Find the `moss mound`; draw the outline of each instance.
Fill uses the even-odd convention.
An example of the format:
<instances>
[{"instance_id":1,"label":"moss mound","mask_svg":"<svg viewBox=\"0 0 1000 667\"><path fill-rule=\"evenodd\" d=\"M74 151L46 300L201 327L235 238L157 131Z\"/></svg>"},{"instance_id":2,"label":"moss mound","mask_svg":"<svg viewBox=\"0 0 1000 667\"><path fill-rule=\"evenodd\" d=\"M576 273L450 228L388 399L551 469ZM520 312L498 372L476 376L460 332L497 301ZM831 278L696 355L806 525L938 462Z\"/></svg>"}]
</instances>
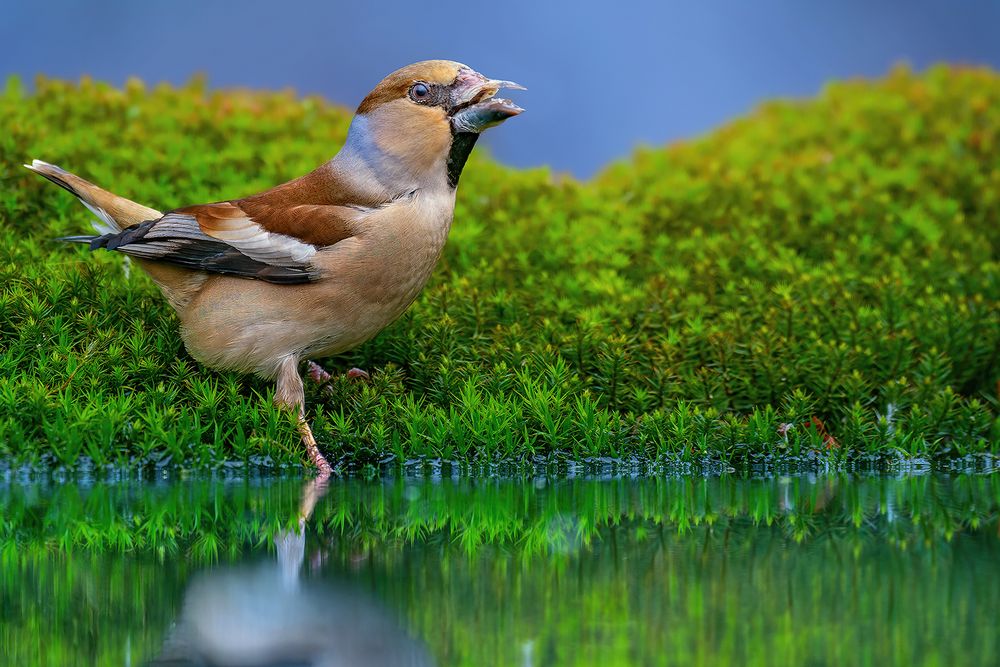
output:
<instances>
[{"instance_id":1,"label":"moss mound","mask_svg":"<svg viewBox=\"0 0 1000 667\"><path fill-rule=\"evenodd\" d=\"M463 176L452 235L435 278L407 314L373 341L326 366L341 369L354 365L374 371L370 384L338 379L307 397L321 447L345 461L369 462L425 456L477 462L524 460L536 455L700 460L706 456L732 464L765 458L952 458L999 451L998 384L1000 369L1000 75L985 70L937 68L920 75L898 69L882 81L834 83L813 101L774 103L697 141L640 152L588 182L505 168L477 154ZM98 463L215 465L225 460L299 461L300 449L290 422L270 405L268 383L200 368L182 349L175 319L147 278L124 270L121 257L58 244L50 239L88 228L88 214L75 200L19 167L33 157L55 162L122 194L161 209L242 196L303 173L331 156L344 138L350 114L321 100L269 93L207 92L198 81L182 88L39 81L33 94L11 79L0 104L0 457L20 462L76 464L82 455Z\"/></svg>"}]
</instances>

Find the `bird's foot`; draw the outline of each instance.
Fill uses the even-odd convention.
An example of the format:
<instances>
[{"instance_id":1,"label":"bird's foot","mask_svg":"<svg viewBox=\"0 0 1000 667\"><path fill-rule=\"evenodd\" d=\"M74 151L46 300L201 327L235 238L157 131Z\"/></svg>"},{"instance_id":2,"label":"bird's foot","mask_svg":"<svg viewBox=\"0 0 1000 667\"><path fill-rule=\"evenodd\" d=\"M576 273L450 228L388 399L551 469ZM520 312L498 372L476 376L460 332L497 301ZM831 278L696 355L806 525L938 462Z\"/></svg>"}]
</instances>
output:
<instances>
[{"instance_id":1,"label":"bird's foot","mask_svg":"<svg viewBox=\"0 0 1000 667\"><path fill-rule=\"evenodd\" d=\"M308 423L304 418L300 418L298 425L298 429L310 460L317 469L321 478L326 479L332 472L332 468L320 451Z\"/></svg>"},{"instance_id":2,"label":"bird's foot","mask_svg":"<svg viewBox=\"0 0 1000 667\"><path fill-rule=\"evenodd\" d=\"M317 384L322 385L329 381L332 377L332 375L316 362L309 360L307 363L307 375Z\"/></svg>"},{"instance_id":3,"label":"bird's foot","mask_svg":"<svg viewBox=\"0 0 1000 667\"><path fill-rule=\"evenodd\" d=\"M358 379L369 380L370 376L368 372L362 369L354 367L349 370L346 375L350 379Z\"/></svg>"},{"instance_id":4,"label":"bird's foot","mask_svg":"<svg viewBox=\"0 0 1000 667\"><path fill-rule=\"evenodd\" d=\"M330 381L333 376L321 366L310 359L307 363L307 374L317 385L323 385ZM359 368L352 368L346 373L346 377L350 379L358 379L369 380L370 376L368 372Z\"/></svg>"}]
</instances>

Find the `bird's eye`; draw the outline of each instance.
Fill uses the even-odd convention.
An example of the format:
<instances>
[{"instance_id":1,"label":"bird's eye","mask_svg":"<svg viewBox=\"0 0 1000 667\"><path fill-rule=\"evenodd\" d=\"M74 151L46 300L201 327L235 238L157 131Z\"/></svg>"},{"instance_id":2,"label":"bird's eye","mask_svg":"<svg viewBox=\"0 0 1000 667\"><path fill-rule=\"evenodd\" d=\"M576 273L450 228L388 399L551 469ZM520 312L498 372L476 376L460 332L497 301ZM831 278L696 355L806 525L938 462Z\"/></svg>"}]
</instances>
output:
<instances>
[{"instance_id":1,"label":"bird's eye","mask_svg":"<svg viewBox=\"0 0 1000 667\"><path fill-rule=\"evenodd\" d=\"M426 84L418 82L411 87L410 92L411 97L415 100L426 100L430 94L430 90Z\"/></svg>"}]
</instances>

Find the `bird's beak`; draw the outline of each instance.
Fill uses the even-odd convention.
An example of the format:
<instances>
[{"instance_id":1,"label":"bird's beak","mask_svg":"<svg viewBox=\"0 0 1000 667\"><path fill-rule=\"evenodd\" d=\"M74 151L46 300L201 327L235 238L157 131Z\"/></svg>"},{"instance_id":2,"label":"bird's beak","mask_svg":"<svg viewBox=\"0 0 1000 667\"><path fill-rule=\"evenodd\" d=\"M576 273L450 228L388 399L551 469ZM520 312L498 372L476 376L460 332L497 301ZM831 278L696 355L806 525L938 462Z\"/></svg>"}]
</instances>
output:
<instances>
[{"instance_id":1,"label":"bird's beak","mask_svg":"<svg viewBox=\"0 0 1000 667\"><path fill-rule=\"evenodd\" d=\"M457 133L478 133L502 122L508 118L519 114L524 110L510 100L492 97L501 89L526 90L523 86L510 81L488 79L479 73L464 67L452 85L451 120L453 130Z\"/></svg>"}]
</instances>

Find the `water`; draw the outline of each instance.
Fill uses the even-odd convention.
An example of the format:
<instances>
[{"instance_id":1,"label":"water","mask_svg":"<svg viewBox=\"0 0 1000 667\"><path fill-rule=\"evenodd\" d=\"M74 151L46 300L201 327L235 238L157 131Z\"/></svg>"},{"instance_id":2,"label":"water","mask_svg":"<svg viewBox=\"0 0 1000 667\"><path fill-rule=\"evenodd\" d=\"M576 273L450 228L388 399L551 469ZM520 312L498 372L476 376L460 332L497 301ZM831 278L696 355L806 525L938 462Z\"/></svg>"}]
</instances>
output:
<instances>
[{"instance_id":1,"label":"water","mask_svg":"<svg viewBox=\"0 0 1000 667\"><path fill-rule=\"evenodd\" d=\"M1000 476L840 477L499 480L409 479L331 481L328 486L301 480L184 481L106 485L43 484L0 486L0 655L11 665L153 664L284 665L930 665L997 664L996 621L1000 613Z\"/></svg>"}]
</instances>

